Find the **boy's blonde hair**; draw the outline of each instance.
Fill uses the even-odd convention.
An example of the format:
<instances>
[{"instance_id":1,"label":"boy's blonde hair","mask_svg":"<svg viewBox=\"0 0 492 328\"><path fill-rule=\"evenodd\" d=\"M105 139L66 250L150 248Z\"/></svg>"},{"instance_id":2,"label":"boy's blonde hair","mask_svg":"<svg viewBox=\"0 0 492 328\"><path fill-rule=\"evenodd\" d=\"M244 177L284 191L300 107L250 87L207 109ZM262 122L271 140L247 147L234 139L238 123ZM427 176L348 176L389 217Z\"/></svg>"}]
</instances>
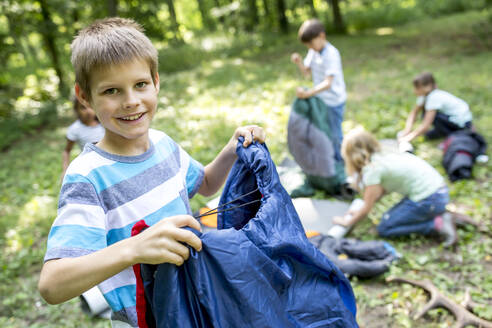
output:
<instances>
[{"instance_id":1,"label":"boy's blonde hair","mask_svg":"<svg viewBox=\"0 0 492 328\"><path fill-rule=\"evenodd\" d=\"M157 51L151 42L143 32L142 26L130 19L115 17L95 21L89 26L80 31L72 43L71 46L72 53L71 60L75 73L75 81L90 99L91 95L90 84L90 75L93 70L135 59L142 59L148 62L154 84L156 75L158 71L158 62Z\"/></svg>"},{"instance_id":2,"label":"boy's blonde hair","mask_svg":"<svg viewBox=\"0 0 492 328\"><path fill-rule=\"evenodd\" d=\"M370 162L372 154L381 151L381 146L375 137L370 133L361 128L359 128L351 131L344 137L341 149L343 158L344 158L348 174L352 175L356 172L360 178L362 169Z\"/></svg>"}]
</instances>

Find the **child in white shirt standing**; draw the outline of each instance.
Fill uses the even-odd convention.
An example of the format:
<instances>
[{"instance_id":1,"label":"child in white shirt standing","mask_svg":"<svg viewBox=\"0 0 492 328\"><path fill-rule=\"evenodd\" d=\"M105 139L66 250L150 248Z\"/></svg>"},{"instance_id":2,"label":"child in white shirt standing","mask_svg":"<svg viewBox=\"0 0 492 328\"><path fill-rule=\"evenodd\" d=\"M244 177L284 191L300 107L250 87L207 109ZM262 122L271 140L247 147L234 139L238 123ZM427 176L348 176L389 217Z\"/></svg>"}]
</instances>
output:
<instances>
[{"instance_id":1,"label":"child in white shirt standing","mask_svg":"<svg viewBox=\"0 0 492 328\"><path fill-rule=\"evenodd\" d=\"M345 110L346 92L340 53L332 44L327 41L324 26L318 19L312 19L304 22L301 26L298 33L299 40L309 49L304 61L299 53L293 53L291 56L291 61L296 64L302 73L306 76L312 75L314 87L306 91L303 87L298 87L296 93L297 97L301 99L317 96L322 100L333 114L332 128L334 132L337 143L335 146L336 156L338 160L342 160L340 150L343 137L342 128L343 115Z\"/></svg>"}]
</instances>

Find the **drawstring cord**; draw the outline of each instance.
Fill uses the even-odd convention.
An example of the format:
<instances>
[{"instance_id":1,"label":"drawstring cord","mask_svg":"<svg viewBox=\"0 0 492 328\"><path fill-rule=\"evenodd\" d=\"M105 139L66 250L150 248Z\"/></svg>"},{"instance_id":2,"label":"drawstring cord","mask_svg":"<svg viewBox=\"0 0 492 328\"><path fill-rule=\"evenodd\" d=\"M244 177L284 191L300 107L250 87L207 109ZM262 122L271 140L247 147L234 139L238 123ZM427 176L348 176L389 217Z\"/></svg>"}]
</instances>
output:
<instances>
[{"instance_id":1,"label":"drawstring cord","mask_svg":"<svg viewBox=\"0 0 492 328\"><path fill-rule=\"evenodd\" d=\"M208 211L202 214L193 217L196 219L198 219L202 217L220 213L228 211L248 205L261 201L261 199L257 199L246 203L228 208L223 209L224 207L253 193L259 190L259 188L256 188L256 189L240 196L228 202Z\"/></svg>"}]
</instances>

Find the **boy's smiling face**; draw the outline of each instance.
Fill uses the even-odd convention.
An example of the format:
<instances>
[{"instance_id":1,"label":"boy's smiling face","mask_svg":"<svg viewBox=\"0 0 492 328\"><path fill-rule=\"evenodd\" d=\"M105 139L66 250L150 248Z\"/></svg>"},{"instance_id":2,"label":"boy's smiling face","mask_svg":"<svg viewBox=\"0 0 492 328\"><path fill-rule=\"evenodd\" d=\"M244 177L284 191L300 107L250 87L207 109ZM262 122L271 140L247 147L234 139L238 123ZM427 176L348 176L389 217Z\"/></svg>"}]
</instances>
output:
<instances>
[{"instance_id":1,"label":"boy's smiling face","mask_svg":"<svg viewBox=\"0 0 492 328\"><path fill-rule=\"evenodd\" d=\"M102 144L118 148L118 150L106 149L120 154L129 153L134 145L148 142L148 130L153 117L156 111L159 86L159 78L157 74L154 83L148 63L140 59L136 59L111 66L102 69L95 69L91 72L90 81L90 88L91 96L90 105L95 110L100 122L104 127L106 131ZM82 98L87 101L88 97L79 89Z\"/></svg>"}]
</instances>

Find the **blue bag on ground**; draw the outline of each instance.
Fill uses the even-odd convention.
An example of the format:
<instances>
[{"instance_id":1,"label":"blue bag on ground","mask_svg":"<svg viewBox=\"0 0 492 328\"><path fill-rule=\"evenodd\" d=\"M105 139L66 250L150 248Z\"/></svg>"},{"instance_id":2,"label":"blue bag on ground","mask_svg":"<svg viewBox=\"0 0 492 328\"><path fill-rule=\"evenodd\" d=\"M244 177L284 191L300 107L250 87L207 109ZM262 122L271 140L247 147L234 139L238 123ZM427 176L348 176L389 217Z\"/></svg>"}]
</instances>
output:
<instances>
[{"instance_id":1,"label":"blue bag on ground","mask_svg":"<svg viewBox=\"0 0 492 328\"><path fill-rule=\"evenodd\" d=\"M145 264L134 266L137 279L137 310L140 327L283 327L357 327L355 298L348 280L322 253L309 242L289 196L280 183L279 178L266 146L255 143L244 149L240 140L237 146L238 159L231 170L219 204L224 204L258 188L258 191L228 205L230 208L255 200L261 201L218 214L218 230L205 233L195 232L202 239L203 249L198 253L191 250L190 258L180 267L170 264L151 265ZM146 226L141 220L134 228L136 234Z\"/></svg>"},{"instance_id":2,"label":"blue bag on ground","mask_svg":"<svg viewBox=\"0 0 492 328\"><path fill-rule=\"evenodd\" d=\"M386 242L374 240L368 241L363 241L345 238L337 239L331 236L319 234L309 238L309 241L319 249L324 254L345 274L349 276L355 276L361 278L370 278L384 273L388 271L392 262L396 261L401 257L391 245Z\"/></svg>"}]
</instances>

